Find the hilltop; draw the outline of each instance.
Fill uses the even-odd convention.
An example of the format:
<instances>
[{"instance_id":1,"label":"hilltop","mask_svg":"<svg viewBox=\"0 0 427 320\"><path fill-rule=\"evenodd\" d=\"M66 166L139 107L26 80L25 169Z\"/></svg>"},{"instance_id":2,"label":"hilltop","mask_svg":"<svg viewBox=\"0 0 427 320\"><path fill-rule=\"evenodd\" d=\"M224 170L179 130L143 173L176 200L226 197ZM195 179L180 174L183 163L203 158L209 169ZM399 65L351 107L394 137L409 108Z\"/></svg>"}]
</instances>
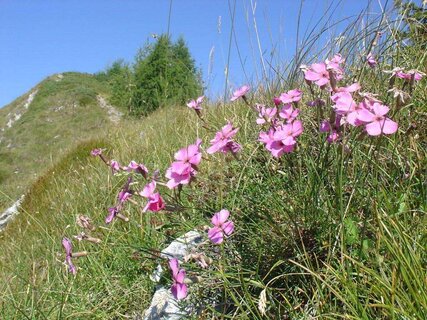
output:
<instances>
[{"instance_id":1,"label":"hilltop","mask_svg":"<svg viewBox=\"0 0 427 320\"><path fill-rule=\"evenodd\" d=\"M4 209L20 197L37 177L48 169L67 151L76 146L79 142L104 135L111 126L115 126L119 123L122 113L107 103L109 88L105 83L100 81L94 75L72 72L67 72L50 76L38 84L28 92L0 110L0 190L0 209Z\"/></svg>"}]
</instances>

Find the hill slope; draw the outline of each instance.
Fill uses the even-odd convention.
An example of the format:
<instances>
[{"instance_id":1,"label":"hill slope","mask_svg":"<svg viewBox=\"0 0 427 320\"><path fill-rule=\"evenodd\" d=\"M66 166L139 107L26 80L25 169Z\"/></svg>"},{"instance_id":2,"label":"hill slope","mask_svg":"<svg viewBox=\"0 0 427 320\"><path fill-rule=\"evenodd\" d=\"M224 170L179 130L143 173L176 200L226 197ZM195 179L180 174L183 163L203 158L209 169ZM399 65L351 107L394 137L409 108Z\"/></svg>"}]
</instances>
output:
<instances>
[{"instance_id":1,"label":"hill slope","mask_svg":"<svg viewBox=\"0 0 427 320\"><path fill-rule=\"evenodd\" d=\"M0 209L4 209L17 199L34 180L41 173L51 166L65 151L70 149L80 141L103 135L109 126L117 124L120 119L120 113L106 103L108 88L105 84L100 82L93 75L70 72L51 76L40 83L28 92L0 110L0 190Z\"/></svg>"}]
</instances>

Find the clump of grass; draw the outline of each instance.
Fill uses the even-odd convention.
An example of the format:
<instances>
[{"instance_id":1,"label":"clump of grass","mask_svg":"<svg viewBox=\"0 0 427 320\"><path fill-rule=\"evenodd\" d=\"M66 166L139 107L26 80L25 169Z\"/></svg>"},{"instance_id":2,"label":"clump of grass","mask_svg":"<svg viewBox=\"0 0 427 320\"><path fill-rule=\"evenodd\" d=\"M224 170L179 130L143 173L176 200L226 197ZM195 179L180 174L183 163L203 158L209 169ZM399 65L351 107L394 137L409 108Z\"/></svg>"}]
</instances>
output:
<instances>
[{"instance_id":1,"label":"clump of grass","mask_svg":"<svg viewBox=\"0 0 427 320\"><path fill-rule=\"evenodd\" d=\"M0 194L0 211L8 207L27 191L27 188L65 153L74 147L76 143L105 135L110 123L107 112L98 106L97 95L108 95L108 89L92 75L70 72L62 74L61 78L56 75L51 76L32 89L29 94L35 93L34 99L26 110L24 107L29 95L25 95L0 110L0 119L8 119L8 114L21 114L20 118L9 129L5 123L0 123L2 129L0 146L1 150L0 165L7 174L3 175Z\"/></svg>"}]
</instances>

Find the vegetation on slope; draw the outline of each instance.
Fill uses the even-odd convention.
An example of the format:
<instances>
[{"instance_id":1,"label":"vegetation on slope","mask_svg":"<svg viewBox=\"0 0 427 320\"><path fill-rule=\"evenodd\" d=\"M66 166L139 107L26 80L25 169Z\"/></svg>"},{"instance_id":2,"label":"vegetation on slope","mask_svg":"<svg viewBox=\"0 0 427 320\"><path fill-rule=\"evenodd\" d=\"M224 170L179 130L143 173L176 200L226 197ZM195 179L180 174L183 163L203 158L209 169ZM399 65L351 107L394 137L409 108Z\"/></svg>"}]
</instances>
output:
<instances>
[{"instance_id":1,"label":"vegetation on slope","mask_svg":"<svg viewBox=\"0 0 427 320\"><path fill-rule=\"evenodd\" d=\"M96 74L97 78L108 83L111 88L111 95L110 100L113 105L119 106L135 116L147 115L160 107L166 107L172 105L183 105L189 97L200 94L202 90L201 72L196 65L182 36L174 43L169 35L163 34L156 37L154 44L147 42L144 47L139 50L132 64L128 64L121 60L115 61L107 70Z\"/></svg>"},{"instance_id":2,"label":"vegetation on slope","mask_svg":"<svg viewBox=\"0 0 427 320\"><path fill-rule=\"evenodd\" d=\"M39 175L45 171L67 151L80 141L98 136L102 136L111 124L106 110L101 108L97 99L97 95L108 96L108 87L89 74L71 73L64 73L57 75L53 75L40 83L28 93L0 110L0 135L1 139L0 146L1 153L0 160L0 182L1 186L0 199L0 211L15 201L20 196L25 193L26 189ZM15 119L16 114L21 116L9 127L6 123L11 119ZM31 94L33 99L28 100ZM25 106L28 101L29 105Z\"/></svg>"}]
</instances>

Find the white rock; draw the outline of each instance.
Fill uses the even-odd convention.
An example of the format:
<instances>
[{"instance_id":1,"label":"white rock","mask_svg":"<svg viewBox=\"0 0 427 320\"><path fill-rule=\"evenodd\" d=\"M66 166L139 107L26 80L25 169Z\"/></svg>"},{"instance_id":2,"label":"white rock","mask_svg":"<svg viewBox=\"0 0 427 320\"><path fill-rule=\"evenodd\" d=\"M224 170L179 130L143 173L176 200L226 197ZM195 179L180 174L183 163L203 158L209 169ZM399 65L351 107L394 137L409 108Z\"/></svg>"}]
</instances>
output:
<instances>
[{"instance_id":1,"label":"white rock","mask_svg":"<svg viewBox=\"0 0 427 320\"><path fill-rule=\"evenodd\" d=\"M158 287L152 299L151 305L144 314L144 320L178 320L182 319L187 315L186 311L180 309L175 298L171 294L170 290L163 287Z\"/></svg>"},{"instance_id":2,"label":"white rock","mask_svg":"<svg viewBox=\"0 0 427 320\"><path fill-rule=\"evenodd\" d=\"M182 261L184 257L191 249L199 244L203 241L203 238L199 232L193 230L188 232L182 236L171 242L169 246L162 250L161 257L169 259L173 258L177 258L177 259Z\"/></svg>"},{"instance_id":3,"label":"white rock","mask_svg":"<svg viewBox=\"0 0 427 320\"><path fill-rule=\"evenodd\" d=\"M17 215L19 212L19 208L24 198L24 195L22 195L14 204L3 212L0 216L0 233L3 229L11 219L13 219L15 215Z\"/></svg>"},{"instance_id":4,"label":"white rock","mask_svg":"<svg viewBox=\"0 0 427 320\"><path fill-rule=\"evenodd\" d=\"M156 289L149 308L144 312L144 320L175 320L184 319L195 310L189 305L185 310L181 310L178 306L178 302L171 293L170 289L167 289L159 285ZM182 261L185 255L189 253L191 249L203 242L203 236L198 232L193 230L178 238L169 244L169 246L162 250L161 255L162 258L169 259L175 258ZM156 283L160 281L163 269L159 263L156 269L150 277L151 280Z\"/></svg>"}]
</instances>

